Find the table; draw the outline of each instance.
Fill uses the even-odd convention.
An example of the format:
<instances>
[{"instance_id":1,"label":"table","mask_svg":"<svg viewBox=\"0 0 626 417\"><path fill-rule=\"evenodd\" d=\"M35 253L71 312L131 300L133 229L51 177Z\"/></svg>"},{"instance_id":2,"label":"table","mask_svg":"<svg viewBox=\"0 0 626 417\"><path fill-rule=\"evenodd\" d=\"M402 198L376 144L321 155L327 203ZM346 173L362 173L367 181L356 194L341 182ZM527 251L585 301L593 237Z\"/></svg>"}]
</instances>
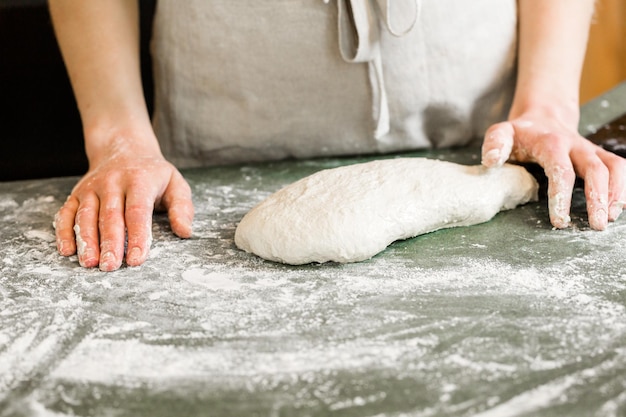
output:
<instances>
[{"instance_id":1,"label":"table","mask_svg":"<svg viewBox=\"0 0 626 417\"><path fill-rule=\"evenodd\" d=\"M492 221L471 227L450 229L395 243L371 260L361 263L288 266L265 261L236 249L232 240L237 221L253 206L278 188L317 170L366 160L370 158L341 158L183 171L193 190L197 213L192 239L180 240L171 234L165 215L155 215L151 254L145 265L109 273L79 267L76 257L62 258L56 253L51 219L76 181L76 177L0 183L0 416L388 416L625 416L626 407L626 220L622 217L603 232L589 230L582 189L575 190L571 229L553 230L549 223L544 192L540 201L497 215ZM479 163L477 148L409 154L466 163ZM610 119L588 115L608 109L599 101L583 115L584 127L598 127Z\"/></svg>"}]
</instances>

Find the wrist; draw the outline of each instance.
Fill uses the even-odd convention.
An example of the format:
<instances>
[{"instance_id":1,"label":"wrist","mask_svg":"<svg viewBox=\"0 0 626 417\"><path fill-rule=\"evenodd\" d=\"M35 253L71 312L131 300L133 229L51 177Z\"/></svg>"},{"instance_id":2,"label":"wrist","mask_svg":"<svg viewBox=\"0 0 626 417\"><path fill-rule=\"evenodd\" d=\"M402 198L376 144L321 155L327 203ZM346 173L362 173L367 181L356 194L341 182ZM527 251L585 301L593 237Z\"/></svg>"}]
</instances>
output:
<instances>
[{"instance_id":1,"label":"wrist","mask_svg":"<svg viewBox=\"0 0 626 417\"><path fill-rule=\"evenodd\" d=\"M542 96L535 98L527 98L523 100L516 99L513 104L509 113L509 120L531 118L539 117L552 119L559 122L564 125L577 128L580 115L580 111L578 101L574 99L565 99Z\"/></svg>"},{"instance_id":2,"label":"wrist","mask_svg":"<svg viewBox=\"0 0 626 417\"><path fill-rule=\"evenodd\" d=\"M159 145L150 123L143 121L138 122L115 124L103 123L93 124L85 127L84 131L85 141L85 148L90 167L94 167L99 165L104 161L115 158L126 157L162 157Z\"/></svg>"},{"instance_id":3,"label":"wrist","mask_svg":"<svg viewBox=\"0 0 626 417\"><path fill-rule=\"evenodd\" d=\"M571 126L577 126L580 112L578 78L564 77L560 79L545 73L525 71L527 73L519 75L514 98L509 114L509 119L511 120L529 115L547 117Z\"/></svg>"}]
</instances>

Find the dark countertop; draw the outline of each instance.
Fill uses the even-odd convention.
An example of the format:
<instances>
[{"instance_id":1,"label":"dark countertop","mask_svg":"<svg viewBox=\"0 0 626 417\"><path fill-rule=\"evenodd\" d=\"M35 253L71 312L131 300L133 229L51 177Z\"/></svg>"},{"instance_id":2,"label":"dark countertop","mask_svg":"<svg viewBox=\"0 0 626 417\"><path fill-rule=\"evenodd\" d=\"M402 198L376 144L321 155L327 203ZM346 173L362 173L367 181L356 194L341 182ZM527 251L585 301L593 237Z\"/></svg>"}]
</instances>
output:
<instances>
[{"instance_id":1,"label":"dark countertop","mask_svg":"<svg viewBox=\"0 0 626 417\"><path fill-rule=\"evenodd\" d=\"M354 159L321 160L184 171L194 191L197 214L194 238L181 241L172 235L163 214L154 218L152 254L144 266L108 273L80 268L75 257L63 258L56 254L51 220L77 179L67 178L0 183L0 416L394 416L626 416L626 274L623 264L626 254L626 221L623 217L601 233L588 229L582 189L575 190L572 228L553 231L548 220L546 199L500 214L486 224L441 231L396 243L370 261L345 265L328 264L293 267L266 262L236 249L232 241L236 223L248 209L279 187L320 169L358 161ZM476 149L413 154L467 163L479 163ZM598 114L584 125L598 129L617 115Z\"/></svg>"}]
</instances>

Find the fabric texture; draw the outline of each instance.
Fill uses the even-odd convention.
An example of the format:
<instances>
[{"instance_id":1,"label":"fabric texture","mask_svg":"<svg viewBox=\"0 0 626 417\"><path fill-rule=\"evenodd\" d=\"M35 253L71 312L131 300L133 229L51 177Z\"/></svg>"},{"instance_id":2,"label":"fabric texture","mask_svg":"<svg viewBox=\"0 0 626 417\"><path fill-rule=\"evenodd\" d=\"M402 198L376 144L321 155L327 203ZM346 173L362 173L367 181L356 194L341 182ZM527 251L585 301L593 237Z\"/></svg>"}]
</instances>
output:
<instances>
[{"instance_id":1,"label":"fabric texture","mask_svg":"<svg viewBox=\"0 0 626 417\"><path fill-rule=\"evenodd\" d=\"M290 158L393 152L433 147L459 146L480 139L488 126L505 118L514 88L517 34L516 0L289 0L238 1L226 0L187 0L183 3L170 0L159 0L155 17L152 47L155 76L155 102L154 125L165 156L179 167L202 166Z\"/></svg>"}]
</instances>

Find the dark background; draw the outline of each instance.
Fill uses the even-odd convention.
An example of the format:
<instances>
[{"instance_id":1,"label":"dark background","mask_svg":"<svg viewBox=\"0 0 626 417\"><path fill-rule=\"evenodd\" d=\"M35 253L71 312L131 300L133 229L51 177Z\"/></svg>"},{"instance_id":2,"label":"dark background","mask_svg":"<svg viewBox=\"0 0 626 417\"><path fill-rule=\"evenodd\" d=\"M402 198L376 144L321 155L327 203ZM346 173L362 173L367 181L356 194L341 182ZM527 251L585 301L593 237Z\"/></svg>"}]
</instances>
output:
<instances>
[{"instance_id":1,"label":"dark background","mask_svg":"<svg viewBox=\"0 0 626 417\"><path fill-rule=\"evenodd\" d=\"M81 123L67 74L56 41L46 2L42 0L0 0L0 181L74 175L81 175L87 170L87 162L84 150ZM150 110L152 103L152 82L149 52L149 42L152 18L156 0L141 0L141 33L142 67L146 97Z\"/></svg>"}]
</instances>

